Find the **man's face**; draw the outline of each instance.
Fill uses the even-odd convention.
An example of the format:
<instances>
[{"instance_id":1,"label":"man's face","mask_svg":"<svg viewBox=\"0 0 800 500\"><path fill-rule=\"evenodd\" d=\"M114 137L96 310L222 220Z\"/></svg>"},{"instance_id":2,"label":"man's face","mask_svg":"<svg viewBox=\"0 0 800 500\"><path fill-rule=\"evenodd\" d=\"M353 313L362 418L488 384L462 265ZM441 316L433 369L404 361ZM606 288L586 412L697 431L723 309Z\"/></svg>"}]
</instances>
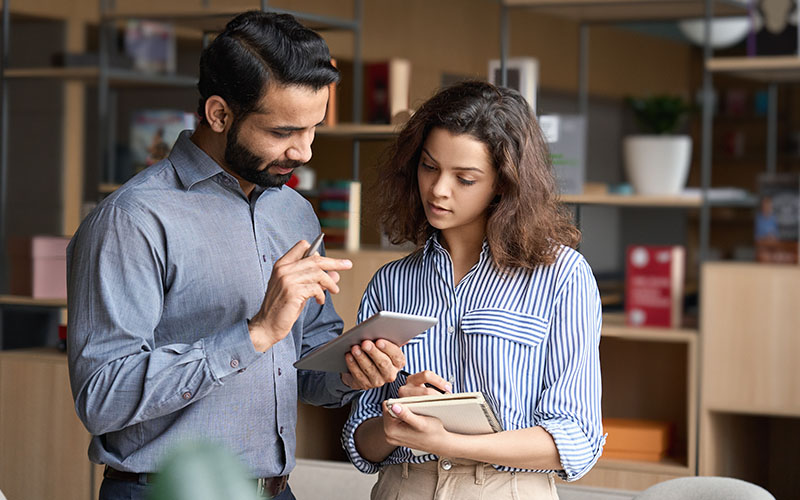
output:
<instances>
[{"instance_id":1,"label":"man's face","mask_svg":"<svg viewBox=\"0 0 800 500\"><path fill-rule=\"evenodd\" d=\"M240 120L235 119L227 136L224 160L231 172L244 180L263 187L277 187L286 184L295 168L308 162L311 157L311 146L316 128L324 119L328 96L327 87L316 91L309 87L292 85L288 86L270 85L255 111Z\"/></svg>"}]
</instances>

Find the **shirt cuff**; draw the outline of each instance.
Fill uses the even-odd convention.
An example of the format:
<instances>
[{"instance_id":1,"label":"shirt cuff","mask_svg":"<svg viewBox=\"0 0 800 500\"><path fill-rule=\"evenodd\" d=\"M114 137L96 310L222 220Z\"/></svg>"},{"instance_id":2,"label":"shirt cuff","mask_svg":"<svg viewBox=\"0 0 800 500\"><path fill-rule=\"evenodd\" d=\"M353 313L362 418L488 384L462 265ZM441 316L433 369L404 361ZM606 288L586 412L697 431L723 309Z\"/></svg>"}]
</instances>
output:
<instances>
[{"instance_id":1,"label":"shirt cuff","mask_svg":"<svg viewBox=\"0 0 800 500\"><path fill-rule=\"evenodd\" d=\"M362 424L369 419L382 417L382 413L366 412L361 414L356 418L351 417L346 423L342 433L342 446L352 464L360 471L371 475L380 471L380 464L371 462L362 457L357 450L354 438L355 430Z\"/></svg>"},{"instance_id":2,"label":"shirt cuff","mask_svg":"<svg viewBox=\"0 0 800 500\"><path fill-rule=\"evenodd\" d=\"M203 339L203 348L213 376L218 383L227 376L244 370L263 354L256 351L252 343L246 321L241 321L228 329L217 332L210 336Z\"/></svg>"},{"instance_id":3,"label":"shirt cuff","mask_svg":"<svg viewBox=\"0 0 800 500\"><path fill-rule=\"evenodd\" d=\"M589 472L601 455L606 436L602 435L597 437L593 442L587 438L582 430L573 422L563 419L542 421L539 425L545 429L553 438L559 453L563 470L555 472L564 480L571 482L579 479Z\"/></svg>"},{"instance_id":4,"label":"shirt cuff","mask_svg":"<svg viewBox=\"0 0 800 500\"><path fill-rule=\"evenodd\" d=\"M361 394L363 391L351 388L344 383L341 378L341 373L325 372L324 383L325 381L325 386L332 399L340 402L342 406L348 403L357 396Z\"/></svg>"}]
</instances>

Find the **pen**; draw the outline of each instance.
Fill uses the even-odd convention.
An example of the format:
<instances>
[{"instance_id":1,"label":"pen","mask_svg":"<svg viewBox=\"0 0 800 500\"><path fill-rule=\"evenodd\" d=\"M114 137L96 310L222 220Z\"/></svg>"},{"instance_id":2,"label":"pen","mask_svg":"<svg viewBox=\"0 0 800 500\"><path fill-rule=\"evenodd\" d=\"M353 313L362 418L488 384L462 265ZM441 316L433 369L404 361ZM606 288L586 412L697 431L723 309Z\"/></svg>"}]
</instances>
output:
<instances>
[{"instance_id":1,"label":"pen","mask_svg":"<svg viewBox=\"0 0 800 500\"><path fill-rule=\"evenodd\" d=\"M434 385L429 383L424 383L425 387L431 388L437 391L442 394L446 394L446 391L445 391ZM404 370L400 370L398 373L408 378L411 374Z\"/></svg>"},{"instance_id":2,"label":"pen","mask_svg":"<svg viewBox=\"0 0 800 500\"><path fill-rule=\"evenodd\" d=\"M305 258L312 256L316 252L318 252L324 237L324 233L320 233L313 241L308 249L302 257Z\"/></svg>"}]
</instances>

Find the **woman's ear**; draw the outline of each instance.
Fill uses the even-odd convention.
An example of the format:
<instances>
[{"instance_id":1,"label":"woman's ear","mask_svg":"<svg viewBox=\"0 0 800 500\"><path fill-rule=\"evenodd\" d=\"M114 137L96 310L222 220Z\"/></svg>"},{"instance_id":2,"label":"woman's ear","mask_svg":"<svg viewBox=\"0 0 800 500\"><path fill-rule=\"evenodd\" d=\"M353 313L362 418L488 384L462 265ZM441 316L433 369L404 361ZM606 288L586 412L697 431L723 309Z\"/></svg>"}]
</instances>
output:
<instances>
[{"instance_id":1,"label":"woman's ear","mask_svg":"<svg viewBox=\"0 0 800 500\"><path fill-rule=\"evenodd\" d=\"M218 133L226 132L233 120L233 115L226 101L221 97L217 95L213 95L206 99L205 106L205 118L212 130Z\"/></svg>"}]
</instances>

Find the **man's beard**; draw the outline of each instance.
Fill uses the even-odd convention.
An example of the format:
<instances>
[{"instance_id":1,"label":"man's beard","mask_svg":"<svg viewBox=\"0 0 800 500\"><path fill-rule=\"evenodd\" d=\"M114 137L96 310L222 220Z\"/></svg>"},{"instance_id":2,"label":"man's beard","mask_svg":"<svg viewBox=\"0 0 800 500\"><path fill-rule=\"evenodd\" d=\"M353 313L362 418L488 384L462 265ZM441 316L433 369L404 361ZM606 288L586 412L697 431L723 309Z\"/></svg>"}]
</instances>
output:
<instances>
[{"instance_id":1,"label":"man's beard","mask_svg":"<svg viewBox=\"0 0 800 500\"><path fill-rule=\"evenodd\" d=\"M245 146L239 142L239 128L235 122L228 133L224 158L229 168L243 179L265 188L282 187L291 177L292 173L277 175L269 173L270 167L275 166L294 169L304 164L296 160L274 161L270 162L265 168L259 169L264 162L262 158L256 155Z\"/></svg>"}]
</instances>

